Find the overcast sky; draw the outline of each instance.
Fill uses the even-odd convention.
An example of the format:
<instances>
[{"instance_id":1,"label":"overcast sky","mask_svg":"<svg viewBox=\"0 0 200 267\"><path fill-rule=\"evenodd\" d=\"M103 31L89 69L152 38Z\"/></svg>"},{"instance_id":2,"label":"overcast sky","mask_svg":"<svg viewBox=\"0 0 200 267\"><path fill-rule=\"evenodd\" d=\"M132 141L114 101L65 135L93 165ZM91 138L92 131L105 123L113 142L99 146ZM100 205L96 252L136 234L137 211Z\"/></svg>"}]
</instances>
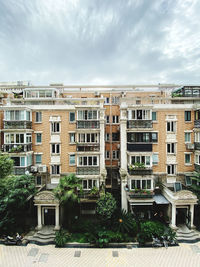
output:
<instances>
[{"instance_id":1,"label":"overcast sky","mask_svg":"<svg viewBox=\"0 0 200 267\"><path fill-rule=\"evenodd\" d=\"M200 1L196 0L64 0L0 0L0 81L30 80L34 85L54 83L77 84L147 84L156 83L200 84Z\"/></svg>"}]
</instances>

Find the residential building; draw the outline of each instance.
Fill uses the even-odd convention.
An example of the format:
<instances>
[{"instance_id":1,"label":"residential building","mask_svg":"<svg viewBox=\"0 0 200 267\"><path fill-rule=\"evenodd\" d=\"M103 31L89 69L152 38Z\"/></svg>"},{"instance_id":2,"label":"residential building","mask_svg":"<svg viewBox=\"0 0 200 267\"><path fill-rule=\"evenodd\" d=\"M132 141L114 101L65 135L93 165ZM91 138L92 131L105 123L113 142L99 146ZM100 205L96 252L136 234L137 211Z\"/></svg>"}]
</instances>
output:
<instances>
[{"instance_id":1,"label":"residential building","mask_svg":"<svg viewBox=\"0 0 200 267\"><path fill-rule=\"evenodd\" d=\"M41 190L35 197L34 201L38 211L38 228L45 224L54 224L57 230L60 225L59 202L55 199L51 190L58 184L61 177L74 172L81 179L84 192L81 196L81 214L94 214L96 199L90 197L90 192L93 187L102 188L112 193L121 202L121 208L132 212L141 218L164 217L174 229L180 223L185 223L193 227L195 213L193 208L197 203L197 198L188 188L193 181L194 171L199 171L200 165L200 86L161 85L89 86L68 86L61 84L52 84L48 86L34 86L24 83L18 84L0 84L1 112L1 142L2 152L9 154L14 161L14 173L18 175L31 173L35 176L36 186Z\"/></svg>"}]
</instances>

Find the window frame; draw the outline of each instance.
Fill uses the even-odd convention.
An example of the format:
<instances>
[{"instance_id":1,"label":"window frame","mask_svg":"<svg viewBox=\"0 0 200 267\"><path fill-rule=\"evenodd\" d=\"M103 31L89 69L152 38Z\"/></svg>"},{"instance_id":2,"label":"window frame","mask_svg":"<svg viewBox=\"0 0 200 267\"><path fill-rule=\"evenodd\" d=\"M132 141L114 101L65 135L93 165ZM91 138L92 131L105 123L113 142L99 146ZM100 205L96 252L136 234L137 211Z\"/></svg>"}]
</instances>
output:
<instances>
[{"instance_id":1,"label":"window frame","mask_svg":"<svg viewBox=\"0 0 200 267\"><path fill-rule=\"evenodd\" d=\"M40 111L36 111L35 118L35 123L42 123L42 112Z\"/></svg>"}]
</instances>

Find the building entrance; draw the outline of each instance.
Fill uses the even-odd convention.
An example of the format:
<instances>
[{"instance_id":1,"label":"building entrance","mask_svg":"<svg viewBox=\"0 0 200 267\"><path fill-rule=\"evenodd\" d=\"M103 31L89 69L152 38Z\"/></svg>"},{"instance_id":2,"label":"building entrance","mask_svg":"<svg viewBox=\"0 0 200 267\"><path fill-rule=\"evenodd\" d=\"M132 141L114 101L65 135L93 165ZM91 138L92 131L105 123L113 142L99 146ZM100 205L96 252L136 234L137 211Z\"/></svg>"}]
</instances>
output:
<instances>
[{"instance_id":1,"label":"building entrance","mask_svg":"<svg viewBox=\"0 0 200 267\"><path fill-rule=\"evenodd\" d=\"M177 208L176 211L176 223L177 225L181 224L185 224L187 223L186 218L187 220L187 215L188 211L187 208Z\"/></svg>"},{"instance_id":2,"label":"building entrance","mask_svg":"<svg viewBox=\"0 0 200 267\"><path fill-rule=\"evenodd\" d=\"M44 225L55 225L55 208L45 208L43 209L44 217Z\"/></svg>"}]
</instances>

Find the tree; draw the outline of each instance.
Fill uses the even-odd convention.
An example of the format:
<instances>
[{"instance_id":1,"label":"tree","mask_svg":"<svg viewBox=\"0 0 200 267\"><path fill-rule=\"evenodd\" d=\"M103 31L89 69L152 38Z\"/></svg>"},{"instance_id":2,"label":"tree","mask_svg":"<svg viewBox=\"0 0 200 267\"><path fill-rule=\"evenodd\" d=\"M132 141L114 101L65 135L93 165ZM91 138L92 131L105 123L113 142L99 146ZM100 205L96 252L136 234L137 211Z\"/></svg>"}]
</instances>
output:
<instances>
[{"instance_id":1,"label":"tree","mask_svg":"<svg viewBox=\"0 0 200 267\"><path fill-rule=\"evenodd\" d=\"M25 224L25 219L27 215L28 209L28 200L27 202L28 197L36 192L34 179L32 176L25 175L21 176L11 176L0 180L0 219L1 217L0 224L0 233L9 233L16 232L18 227L22 229Z\"/></svg>"},{"instance_id":2,"label":"tree","mask_svg":"<svg viewBox=\"0 0 200 267\"><path fill-rule=\"evenodd\" d=\"M9 156L0 154L0 179L2 179L11 174L13 169L13 161Z\"/></svg>"},{"instance_id":3,"label":"tree","mask_svg":"<svg viewBox=\"0 0 200 267\"><path fill-rule=\"evenodd\" d=\"M76 203L79 203L78 188L81 192L82 190L81 180L73 174L69 174L69 175L64 177L60 179L60 181L58 185L54 190L55 197L59 200L63 207L65 211L64 213L67 214L67 220L64 221L65 226L71 227L71 223L72 219L75 215L76 211Z\"/></svg>"},{"instance_id":4,"label":"tree","mask_svg":"<svg viewBox=\"0 0 200 267\"><path fill-rule=\"evenodd\" d=\"M99 214L101 218L105 221L111 219L113 213L116 209L116 201L114 197L113 197L111 193L105 193L107 194L103 194L97 202L97 209L96 207L97 214Z\"/></svg>"}]
</instances>

